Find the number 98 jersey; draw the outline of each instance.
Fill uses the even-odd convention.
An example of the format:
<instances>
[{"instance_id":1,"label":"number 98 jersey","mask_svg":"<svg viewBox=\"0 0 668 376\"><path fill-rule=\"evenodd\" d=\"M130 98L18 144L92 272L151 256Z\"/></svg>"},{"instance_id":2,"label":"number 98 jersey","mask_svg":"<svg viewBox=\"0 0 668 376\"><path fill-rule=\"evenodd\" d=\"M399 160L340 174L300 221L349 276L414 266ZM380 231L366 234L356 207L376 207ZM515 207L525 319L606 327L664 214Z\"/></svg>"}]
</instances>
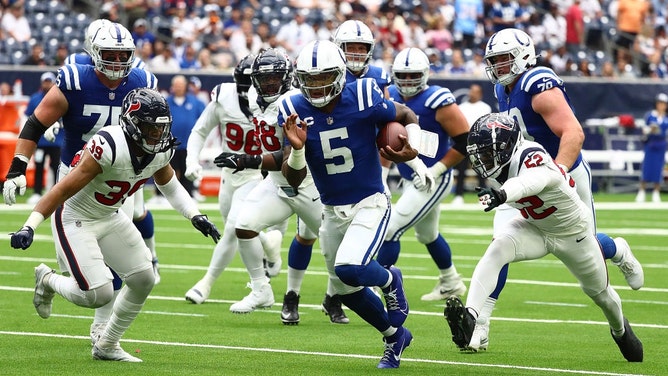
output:
<instances>
[{"instance_id":1,"label":"number 98 jersey","mask_svg":"<svg viewBox=\"0 0 668 376\"><path fill-rule=\"evenodd\" d=\"M144 184L154 173L168 164L173 154L173 150L146 156L147 165L137 173L133 163L134 157L131 153L122 127L117 125L107 127L96 134L89 140L85 147L102 168L102 173L96 176L92 181L65 202L64 214L72 218L101 219L108 216L117 211L128 197L141 188ZM74 159L74 163L77 163L78 155Z\"/></svg>"}]
</instances>

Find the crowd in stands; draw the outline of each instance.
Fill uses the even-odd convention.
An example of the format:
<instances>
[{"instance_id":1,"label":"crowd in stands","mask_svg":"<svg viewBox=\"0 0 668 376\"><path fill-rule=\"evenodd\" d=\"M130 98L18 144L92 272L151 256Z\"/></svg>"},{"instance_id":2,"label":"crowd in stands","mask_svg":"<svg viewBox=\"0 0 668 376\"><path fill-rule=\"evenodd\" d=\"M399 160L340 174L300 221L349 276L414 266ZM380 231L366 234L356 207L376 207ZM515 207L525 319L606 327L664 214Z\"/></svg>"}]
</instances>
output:
<instances>
[{"instance_id":1,"label":"crowd in stands","mask_svg":"<svg viewBox=\"0 0 668 376\"><path fill-rule=\"evenodd\" d=\"M327 39L340 23L351 18L363 20L377 37L373 63L389 69L396 53L405 47L414 46L426 51L432 63L432 72L446 76L461 75L484 77L483 50L489 36L502 28L517 27L526 31L533 39L541 56L540 63L551 67L561 76L637 78L642 76L668 80L668 48L667 24L668 0L516 0L228 0L105 0L101 1L83 0L0 0L3 8L0 35L0 64L27 65L60 65L68 53L81 51L84 30L91 20L99 17L122 23L133 32L138 55L153 72L173 72L186 69L205 71L231 70L242 57L269 47L283 47L294 59L303 45L314 39Z\"/></svg>"}]
</instances>

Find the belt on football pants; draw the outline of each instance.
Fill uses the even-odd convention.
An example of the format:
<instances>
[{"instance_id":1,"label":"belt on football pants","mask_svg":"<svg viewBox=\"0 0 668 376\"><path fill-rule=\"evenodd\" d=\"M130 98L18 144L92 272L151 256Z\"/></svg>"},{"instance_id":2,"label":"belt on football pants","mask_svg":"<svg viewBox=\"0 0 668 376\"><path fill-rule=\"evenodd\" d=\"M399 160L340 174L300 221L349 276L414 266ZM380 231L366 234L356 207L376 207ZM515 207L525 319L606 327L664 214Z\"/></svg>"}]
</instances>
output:
<instances>
[{"instance_id":1,"label":"belt on football pants","mask_svg":"<svg viewBox=\"0 0 668 376\"><path fill-rule=\"evenodd\" d=\"M280 189L285 193L287 197L294 197L298 195L298 188L297 188L290 186L279 186Z\"/></svg>"}]
</instances>

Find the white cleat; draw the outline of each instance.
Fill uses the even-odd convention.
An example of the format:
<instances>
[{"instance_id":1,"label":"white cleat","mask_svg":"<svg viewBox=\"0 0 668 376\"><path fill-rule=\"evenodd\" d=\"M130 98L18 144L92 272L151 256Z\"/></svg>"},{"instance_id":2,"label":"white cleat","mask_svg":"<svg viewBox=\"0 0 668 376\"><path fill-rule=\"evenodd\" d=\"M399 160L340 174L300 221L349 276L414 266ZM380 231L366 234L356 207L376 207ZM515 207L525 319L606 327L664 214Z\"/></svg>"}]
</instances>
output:
<instances>
[{"instance_id":1,"label":"white cleat","mask_svg":"<svg viewBox=\"0 0 668 376\"><path fill-rule=\"evenodd\" d=\"M154 285L158 285L160 283L161 279L158 260L159 259L155 258L152 261L152 265L154 276Z\"/></svg>"},{"instance_id":2,"label":"white cleat","mask_svg":"<svg viewBox=\"0 0 668 376\"><path fill-rule=\"evenodd\" d=\"M92 353L93 359L98 360L114 361L135 362L142 362L142 360L129 354L122 349L119 344L112 345L111 347L102 347L95 344L92 349Z\"/></svg>"},{"instance_id":3,"label":"white cleat","mask_svg":"<svg viewBox=\"0 0 668 376\"><path fill-rule=\"evenodd\" d=\"M266 267L269 277L276 277L280 272L282 265L281 252L281 248L283 236L279 230L274 230L264 233L264 240L262 244L267 261Z\"/></svg>"},{"instance_id":4,"label":"white cleat","mask_svg":"<svg viewBox=\"0 0 668 376\"><path fill-rule=\"evenodd\" d=\"M44 278L50 274L56 273L55 271L43 263L35 267L35 285L33 303L39 316L45 319L50 317L52 308L52 302L55 292L49 287L44 284Z\"/></svg>"},{"instance_id":5,"label":"white cleat","mask_svg":"<svg viewBox=\"0 0 668 376\"><path fill-rule=\"evenodd\" d=\"M90 328L90 332L91 344L92 345L94 346L101 337L104 332L105 329L107 324L106 322L101 322L103 323L92 323Z\"/></svg>"},{"instance_id":6,"label":"white cleat","mask_svg":"<svg viewBox=\"0 0 668 376\"><path fill-rule=\"evenodd\" d=\"M189 289L185 295L185 299L195 304L202 304L210 296L211 286L202 280L198 281L191 289Z\"/></svg>"},{"instance_id":7,"label":"white cleat","mask_svg":"<svg viewBox=\"0 0 668 376\"><path fill-rule=\"evenodd\" d=\"M429 293L422 296L421 299L423 301L434 301L445 300L451 296L455 296L459 297L463 296L467 289L465 285L462 280L461 275L457 274L455 278L447 279L443 276L440 276L438 281L434 289Z\"/></svg>"},{"instance_id":8,"label":"white cleat","mask_svg":"<svg viewBox=\"0 0 668 376\"><path fill-rule=\"evenodd\" d=\"M484 351L487 350L489 342L489 320L484 318L479 317L476 321L475 327L470 340L467 350L474 352Z\"/></svg>"},{"instance_id":9,"label":"white cleat","mask_svg":"<svg viewBox=\"0 0 668 376\"><path fill-rule=\"evenodd\" d=\"M231 312L239 314L252 313L255 309L264 308L270 308L275 302L273 291L270 284L266 283L258 290L252 290L250 294L245 297L240 301L231 305L230 310Z\"/></svg>"},{"instance_id":10,"label":"white cleat","mask_svg":"<svg viewBox=\"0 0 668 376\"><path fill-rule=\"evenodd\" d=\"M634 290L640 289L644 284L644 272L642 266L633 254L629 245L625 239L621 237L616 237L614 241L617 248L617 252L622 252L622 258L617 262L612 261L614 265L618 266L620 270L623 274L629 286Z\"/></svg>"}]
</instances>

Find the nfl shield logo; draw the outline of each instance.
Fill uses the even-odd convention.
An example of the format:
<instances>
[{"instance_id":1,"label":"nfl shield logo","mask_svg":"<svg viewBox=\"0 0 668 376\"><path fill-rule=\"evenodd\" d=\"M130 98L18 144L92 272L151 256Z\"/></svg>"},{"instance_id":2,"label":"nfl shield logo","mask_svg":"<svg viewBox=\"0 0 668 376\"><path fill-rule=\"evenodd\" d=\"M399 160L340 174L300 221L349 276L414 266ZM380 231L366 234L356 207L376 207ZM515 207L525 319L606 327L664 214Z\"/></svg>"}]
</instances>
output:
<instances>
[{"instance_id":1,"label":"nfl shield logo","mask_svg":"<svg viewBox=\"0 0 668 376\"><path fill-rule=\"evenodd\" d=\"M332 117L327 117L326 121L328 125L332 125L334 120L333 119Z\"/></svg>"},{"instance_id":2,"label":"nfl shield logo","mask_svg":"<svg viewBox=\"0 0 668 376\"><path fill-rule=\"evenodd\" d=\"M115 98L115 94L114 92L110 92L109 95L109 100L114 100Z\"/></svg>"}]
</instances>

